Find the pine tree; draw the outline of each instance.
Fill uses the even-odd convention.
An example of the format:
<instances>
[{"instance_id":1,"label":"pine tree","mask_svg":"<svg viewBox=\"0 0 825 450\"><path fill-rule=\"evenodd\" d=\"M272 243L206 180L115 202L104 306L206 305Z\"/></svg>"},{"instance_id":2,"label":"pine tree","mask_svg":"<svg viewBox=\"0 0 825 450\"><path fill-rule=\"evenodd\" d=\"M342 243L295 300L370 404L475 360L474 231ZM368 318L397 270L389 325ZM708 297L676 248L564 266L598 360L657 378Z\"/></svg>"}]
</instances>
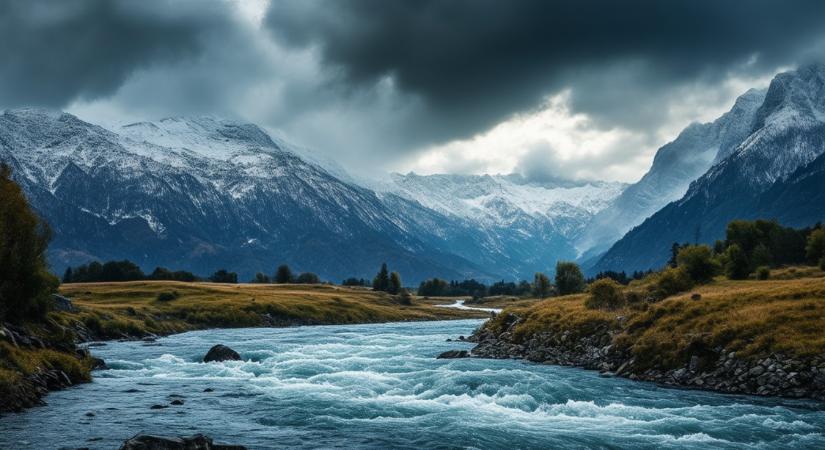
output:
<instances>
[{"instance_id":1,"label":"pine tree","mask_svg":"<svg viewBox=\"0 0 825 450\"><path fill-rule=\"evenodd\" d=\"M400 275L398 272L393 271L390 275L389 279L388 290L387 288L388 293L395 295L400 293L402 287L402 283Z\"/></svg>"},{"instance_id":2,"label":"pine tree","mask_svg":"<svg viewBox=\"0 0 825 450\"><path fill-rule=\"evenodd\" d=\"M72 280L73 275L71 267L67 267L65 271L62 279L62 283L72 283L73 279Z\"/></svg>"},{"instance_id":3,"label":"pine tree","mask_svg":"<svg viewBox=\"0 0 825 450\"><path fill-rule=\"evenodd\" d=\"M377 291L387 291L389 287L389 275L386 263L383 263L380 270L376 276L373 281L373 289Z\"/></svg>"}]
</instances>

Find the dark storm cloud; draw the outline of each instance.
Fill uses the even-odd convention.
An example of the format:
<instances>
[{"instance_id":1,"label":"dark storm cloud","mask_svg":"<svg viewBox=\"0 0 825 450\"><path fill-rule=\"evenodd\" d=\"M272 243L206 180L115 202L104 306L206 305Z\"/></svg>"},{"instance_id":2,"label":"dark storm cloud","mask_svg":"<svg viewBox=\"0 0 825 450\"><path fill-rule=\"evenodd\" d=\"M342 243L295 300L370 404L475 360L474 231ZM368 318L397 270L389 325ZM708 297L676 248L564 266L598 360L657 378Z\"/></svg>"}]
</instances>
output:
<instances>
[{"instance_id":1,"label":"dark storm cloud","mask_svg":"<svg viewBox=\"0 0 825 450\"><path fill-rule=\"evenodd\" d=\"M135 70L196 57L203 50L199 36L205 31L214 32L225 24L226 8L225 3L154 1L63 0L45 1L8 0L0 3L0 107L35 105L62 107L77 98L92 99L106 96L114 93Z\"/></svg>"},{"instance_id":2,"label":"dark storm cloud","mask_svg":"<svg viewBox=\"0 0 825 450\"><path fill-rule=\"evenodd\" d=\"M760 75L774 71L779 65L795 63L799 55L824 35L825 2L817 0L650 0L618 1L614 0L536 1L463 0L379 1L361 0L317 1L274 1L265 20L276 39L295 47L318 47L326 65L339 69L346 85L367 86L384 77L391 76L400 90L421 97L428 107L418 123L417 138L425 141L464 136L487 128L513 113L538 106L541 96L572 88L572 107L608 124L635 127L653 126L665 118L662 109L672 88L688 83L712 84L731 75Z\"/></svg>"}]
</instances>

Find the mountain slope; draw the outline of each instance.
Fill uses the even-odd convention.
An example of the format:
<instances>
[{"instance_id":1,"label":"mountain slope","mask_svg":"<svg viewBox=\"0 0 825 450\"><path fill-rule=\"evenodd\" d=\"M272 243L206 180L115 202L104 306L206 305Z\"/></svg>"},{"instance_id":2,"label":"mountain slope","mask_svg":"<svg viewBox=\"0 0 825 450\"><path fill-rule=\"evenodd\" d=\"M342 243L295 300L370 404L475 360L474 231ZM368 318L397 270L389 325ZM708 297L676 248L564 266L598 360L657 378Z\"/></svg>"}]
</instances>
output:
<instances>
[{"instance_id":1,"label":"mountain slope","mask_svg":"<svg viewBox=\"0 0 825 450\"><path fill-rule=\"evenodd\" d=\"M53 227L55 236L49 255L55 270L91 259L131 258L149 270L156 265L184 268L205 274L224 266L250 278L255 271L271 272L278 263L288 262L298 270L312 270L327 278L337 279L343 276L368 276L385 260L412 280L433 276L492 276L483 269L459 256L439 251L418 238L410 223L387 209L372 191L344 182L280 147L255 125L209 119L167 119L154 123L140 123L122 127L119 134L79 120L72 115L31 110L7 111L0 119L0 158L13 166L16 175L35 207Z\"/></svg>"},{"instance_id":2,"label":"mountain slope","mask_svg":"<svg viewBox=\"0 0 825 450\"><path fill-rule=\"evenodd\" d=\"M483 265L508 268L507 278L526 278L536 271L553 272L556 260L573 259L577 256L572 244L584 226L599 211L606 208L626 187L622 183L558 181L541 183L531 182L518 175L432 175L422 176L410 173L406 175L394 174L375 189L394 194L451 218L462 227L475 230L470 240L451 238L446 240L451 251Z\"/></svg>"},{"instance_id":3,"label":"mountain slope","mask_svg":"<svg viewBox=\"0 0 825 450\"><path fill-rule=\"evenodd\" d=\"M684 197L668 205L628 233L610 249L591 271L612 269L627 270L642 270L661 266L667 258L672 242L693 242L698 234L700 242L709 242L723 237L726 224L731 220L764 217L793 217L789 224L798 226L811 224L823 219L822 207L816 200L822 196L806 194L805 187L815 187L817 179L798 171L825 153L825 64L816 64L778 75L771 83L764 100L757 110L749 135L722 160L691 185ZM818 165L814 164L808 170L815 174ZM776 203L784 195L784 204ZM796 211L789 211L793 204Z\"/></svg>"},{"instance_id":4,"label":"mountain slope","mask_svg":"<svg viewBox=\"0 0 825 450\"><path fill-rule=\"evenodd\" d=\"M633 227L641 223L667 204L680 198L686 193L690 183L702 175L715 163L725 158L749 135L759 107L764 100L766 91L752 89L738 98L730 111L711 123L690 125L673 141L660 148L657 152L650 170L636 183L630 186L608 207L598 213L584 231L577 243L578 252L591 255L603 253Z\"/></svg>"}]
</instances>

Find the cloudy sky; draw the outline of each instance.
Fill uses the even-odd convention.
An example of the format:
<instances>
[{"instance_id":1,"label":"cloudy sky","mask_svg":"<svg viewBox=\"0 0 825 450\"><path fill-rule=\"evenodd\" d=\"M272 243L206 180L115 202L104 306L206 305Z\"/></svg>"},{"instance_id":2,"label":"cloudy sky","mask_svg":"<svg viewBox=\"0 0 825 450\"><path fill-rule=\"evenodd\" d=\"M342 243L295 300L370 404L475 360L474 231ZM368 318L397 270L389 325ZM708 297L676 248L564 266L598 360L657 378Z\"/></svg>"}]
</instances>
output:
<instances>
[{"instance_id":1,"label":"cloudy sky","mask_svg":"<svg viewBox=\"0 0 825 450\"><path fill-rule=\"evenodd\" d=\"M825 2L818 0L569 0L502 1L496 0L319 0L111 1L107 0L49 1L8 0L0 3L0 109L29 106L62 108L91 121L133 121L179 115L212 115L250 120L283 137L338 161L355 174L395 171L474 173L520 172L533 179L561 177L635 181L645 172L657 147L670 140L691 121L710 121L731 106L736 96L750 87L765 87L774 73L820 57L825 46Z\"/></svg>"}]
</instances>

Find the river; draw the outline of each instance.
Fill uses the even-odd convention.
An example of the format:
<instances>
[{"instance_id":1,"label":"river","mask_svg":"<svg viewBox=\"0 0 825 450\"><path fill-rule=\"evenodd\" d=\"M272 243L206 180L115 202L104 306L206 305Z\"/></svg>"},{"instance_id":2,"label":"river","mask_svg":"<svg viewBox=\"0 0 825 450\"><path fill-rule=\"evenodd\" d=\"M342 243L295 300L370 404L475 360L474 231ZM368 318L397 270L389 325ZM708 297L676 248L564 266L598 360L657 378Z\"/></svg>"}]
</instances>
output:
<instances>
[{"instance_id":1,"label":"river","mask_svg":"<svg viewBox=\"0 0 825 450\"><path fill-rule=\"evenodd\" d=\"M178 435L202 432L221 442L247 445L251 448L639 448L825 448L825 405L814 402L725 395L673 389L617 378L601 378L597 372L505 360L435 360L438 353L451 349L470 349L472 344L445 340L470 334L480 320L261 329L232 329L191 332L158 339L155 343L113 342L92 351L106 360L112 370L96 372L94 382L48 395L48 406L0 417L0 449L46 449L64 447L117 448L123 440L139 431ZM246 361L204 364L198 361L217 342L235 348ZM166 405L178 397L185 404L154 410L149 406Z\"/></svg>"}]
</instances>

